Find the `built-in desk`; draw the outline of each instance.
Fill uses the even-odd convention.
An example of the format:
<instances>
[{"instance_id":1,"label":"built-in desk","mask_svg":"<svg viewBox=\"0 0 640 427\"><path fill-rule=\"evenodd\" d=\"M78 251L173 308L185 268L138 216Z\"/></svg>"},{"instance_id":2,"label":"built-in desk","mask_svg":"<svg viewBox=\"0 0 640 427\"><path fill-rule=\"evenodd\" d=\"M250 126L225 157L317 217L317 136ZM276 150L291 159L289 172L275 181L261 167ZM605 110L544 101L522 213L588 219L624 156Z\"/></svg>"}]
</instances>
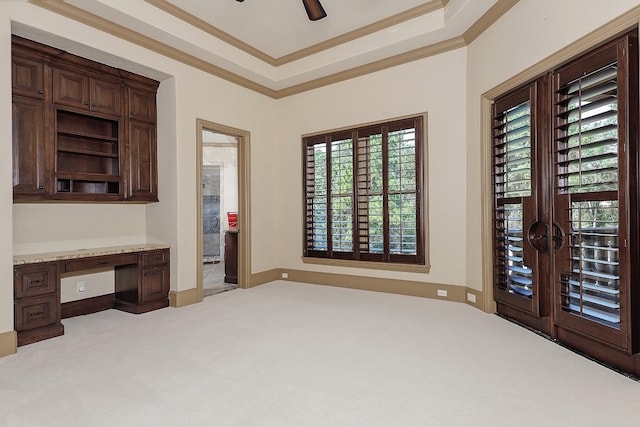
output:
<instances>
[{"instance_id":1,"label":"built-in desk","mask_svg":"<svg viewBox=\"0 0 640 427\"><path fill-rule=\"evenodd\" d=\"M19 346L62 335L65 331L60 318L113 308L137 314L169 306L168 294L170 287L170 250L168 245L150 244L121 246L14 256L14 320L17 333ZM102 269L113 267L115 275L115 294L60 305L60 279L62 274Z\"/></svg>"}]
</instances>

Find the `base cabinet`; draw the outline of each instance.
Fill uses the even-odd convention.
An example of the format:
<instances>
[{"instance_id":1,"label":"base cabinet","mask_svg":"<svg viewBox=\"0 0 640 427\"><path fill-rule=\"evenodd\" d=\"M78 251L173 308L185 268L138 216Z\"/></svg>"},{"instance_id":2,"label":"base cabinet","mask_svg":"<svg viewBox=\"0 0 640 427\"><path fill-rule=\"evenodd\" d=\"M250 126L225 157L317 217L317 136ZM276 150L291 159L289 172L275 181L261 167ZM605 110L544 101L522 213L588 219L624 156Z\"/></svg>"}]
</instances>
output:
<instances>
[{"instance_id":1,"label":"base cabinet","mask_svg":"<svg viewBox=\"0 0 640 427\"><path fill-rule=\"evenodd\" d=\"M138 314L169 306L168 294L170 286L169 249L140 253L138 255L138 264L133 266L130 265L116 268L115 273L116 290L115 295L114 308Z\"/></svg>"},{"instance_id":2,"label":"base cabinet","mask_svg":"<svg viewBox=\"0 0 640 427\"><path fill-rule=\"evenodd\" d=\"M58 275L58 263L41 263L14 267L14 321L19 346L58 336L64 334L64 327L61 323L60 310L60 283Z\"/></svg>"},{"instance_id":3,"label":"base cabinet","mask_svg":"<svg viewBox=\"0 0 640 427\"><path fill-rule=\"evenodd\" d=\"M67 317L92 313L112 308L137 314L169 306L170 274L170 249L154 247L150 249L137 249L133 252L89 256L48 262L39 262L14 265L14 327L17 332L18 347L64 334L64 327L61 322L64 307L61 303L60 280L61 273L85 272L113 267L115 275L115 294L111 294L65 304Z\"/></svg>"},{"instance_id":4,"label":"base cabinet","mask_svg":"<svg viewBox=\"0 0 640 427\"><path fill-rule=\"evenodd\" d=\"M238 230L227 230L225 233L225 277L224 279L225 283L230 283L237 284L238 282Z\"/></svg>"}]
</instances>

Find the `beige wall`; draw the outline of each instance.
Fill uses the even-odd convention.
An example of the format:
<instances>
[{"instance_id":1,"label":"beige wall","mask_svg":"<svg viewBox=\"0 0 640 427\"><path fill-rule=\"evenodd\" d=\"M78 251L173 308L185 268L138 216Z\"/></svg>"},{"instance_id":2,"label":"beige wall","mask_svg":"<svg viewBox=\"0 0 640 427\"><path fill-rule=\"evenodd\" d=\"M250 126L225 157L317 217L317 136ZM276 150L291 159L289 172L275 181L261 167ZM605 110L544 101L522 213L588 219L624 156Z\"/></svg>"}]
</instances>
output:
<instances>
[{"instance_id":1,"label":"beige wall","mask_svg":"<svg viewBox=\"0 0 640 427\"><path fill-rule=\"evenodd\" d=\"M5 332L13 330L13 298L12 233L12 168L11 164L12 152L11 143L11 116L12 112L11 99L11 76L9 59L11 54L10 32L10 20L8 15L1 12L2 7L0 6L0 64L1 69L0 74L0 141L4 141L0 146L0 198L0 336Z\"/></svg>"},{"instance_id":2,"label":"beige wall","mask_svg":"<svg viewBox=\"0 0 640 427\"><path fill-rule=\"evenodd\" d=\"M482 289L481 206L481 95L525 70L639 4L638 0L619 0L607 2L598 2L601 6L595 7L592 2L581 0L544 0L528 1L522 0L468 47L468 92L466 101L468 118L466 156L468 176L467 185L467 234L466 238L467 264L466 285L476 289Z\"/></svg>"},{"instance_id":3,"label":"beige wall","mask_svg":"<svg viewBox=\"0 0 640 427\"><path fill-rule=\"evenodd\" d=\"M466 117L466 47L457 50L280 100L278 108L279 120L278 171L277 182L280 213L278 217L281 243L279 263L282 268L307 270L373 277L379 277L454 285L465 285L465 252L466 172L465 167ZM300 135L423 112L428 112L428 184L431 272L427 274L375 271L342 267L329 267L305 264L301 262L302 244L302 152Z\"/></svg>"}]
</instances>

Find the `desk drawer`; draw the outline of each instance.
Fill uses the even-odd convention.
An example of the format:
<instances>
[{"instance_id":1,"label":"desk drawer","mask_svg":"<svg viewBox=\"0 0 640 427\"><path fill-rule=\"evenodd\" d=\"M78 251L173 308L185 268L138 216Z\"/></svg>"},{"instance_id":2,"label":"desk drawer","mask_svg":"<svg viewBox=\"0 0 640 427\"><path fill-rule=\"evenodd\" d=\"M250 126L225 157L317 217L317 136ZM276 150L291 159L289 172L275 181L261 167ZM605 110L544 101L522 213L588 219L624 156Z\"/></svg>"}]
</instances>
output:
<instances>
[{"instance_id":1,"label":"desk drawer","mask_svg":"<svg viewBox=\"0 0 640 427\"><path fill-rule=\"evenodd\" d=\"M16 331L22 331L34 329L50 325L54 325L59 322L59 311L60 303L56 294L50 296L38 297L22 299L15 302L15 327Z\"/></svg>"},{"instance_id":2,"label":"desk drawer","mask_svg":"<svg viewBox=\"0 0 640 427\"><path fill-rule=\"evenodd\" d=\"M169 250L165 249L166 250L162 250L150 251L142 253L142 266L147 267L161 265L165 264L169 262Z\"/></svg>"},{"instance_id":3,"label":"desk drawer","mask_svg":"<svg viewBox=\"0 0 640 427\"><path fill-rule=\"evenodd\" d=\"M16 299L56 293L58 280L57 277L57 263L36 263L38 264L23 265L14 267L14 298Z\"/></svg>"},{"instance_id":4,"label":"desk drawer","mask_svg":"<svg viewBox=\"0 0 640 427\"><path fill-rule=\"evenodd\" d=\"M137 253L130 253L128 254L122 254L102 256L82 258L66 261L64 261L64 272L70 272L88 270L111 267L122 265L137 264Z\"/></svg>"}]
</instances>

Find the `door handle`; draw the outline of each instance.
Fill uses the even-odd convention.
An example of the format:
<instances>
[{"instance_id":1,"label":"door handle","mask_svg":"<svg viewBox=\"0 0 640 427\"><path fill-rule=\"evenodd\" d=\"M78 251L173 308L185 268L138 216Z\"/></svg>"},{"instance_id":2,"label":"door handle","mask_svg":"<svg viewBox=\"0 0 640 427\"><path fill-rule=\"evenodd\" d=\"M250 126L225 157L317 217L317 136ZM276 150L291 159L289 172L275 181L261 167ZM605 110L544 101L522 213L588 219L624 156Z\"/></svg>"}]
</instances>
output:
<instances>
[{"instance_id":1,"label":"door handle","mask_svg":"<svg viewBox=\"0 0 640 427\"><path fill-rule=\"evenodd\" d=\"M553 229L553 233L552 237L553 245L554 250L558 250L561 248L564 241L564 233L560 227L557 224L553 223L552 225Z\"/></svg>"},{"instance_id":2,"label":"door handle","mask_svg":"<svg viewBox=\"0 0 640 427\"><path fill-rule=\"evenodd\" d=\"M530 225L527 234L527 239L530 245L539 252L548 253L549 249L549 227L547 223L538 221Z\"/></svg>"},{"instance_id":3,"label":"door handle","mask_svg":"<svg viewBox=\"0 0 640 427\"><path fill-rule=\"evenodd\" d=\"M548 253L550 248L549 245L549 238L551 238L553 249L557 251L562 247L565 235L561 228L555 223L552 224L552 236L549 235L549 224L539 221L537 221L530 225L527 235L527 238L532 247L537 250L544 253Z\"/></svg>"}]
</instances>

